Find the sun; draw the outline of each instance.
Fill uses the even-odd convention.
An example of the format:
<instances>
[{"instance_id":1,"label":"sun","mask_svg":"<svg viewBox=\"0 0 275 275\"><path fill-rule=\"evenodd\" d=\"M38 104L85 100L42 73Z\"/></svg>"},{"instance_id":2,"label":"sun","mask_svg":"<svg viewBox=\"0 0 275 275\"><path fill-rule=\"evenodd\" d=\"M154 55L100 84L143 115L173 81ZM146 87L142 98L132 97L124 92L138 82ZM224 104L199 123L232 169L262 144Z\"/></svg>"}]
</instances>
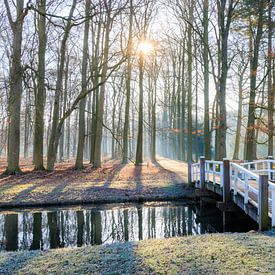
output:
<instances>
[{"instance_id":1,"label":"sun","mask_svg":"<svg viewBox=\"0 0 275 275\"><path fill-rule=\"evenodd\" d=\"M140 41L138 45L138 51L144 55L149 55L153 52L154 48L153 44L151 42L147 41Z\"/></svg>"}]
</instances>

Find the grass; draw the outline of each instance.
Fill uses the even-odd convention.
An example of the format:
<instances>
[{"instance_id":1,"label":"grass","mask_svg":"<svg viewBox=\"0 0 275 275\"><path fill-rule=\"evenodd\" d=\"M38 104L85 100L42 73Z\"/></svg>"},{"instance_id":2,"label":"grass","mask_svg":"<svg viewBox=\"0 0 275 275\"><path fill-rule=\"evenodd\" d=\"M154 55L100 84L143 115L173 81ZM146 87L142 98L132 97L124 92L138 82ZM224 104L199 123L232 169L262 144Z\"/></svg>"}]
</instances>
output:
<instances>
[{"instance_id":1,"label":"grass","mask_svg":"<svg viewBox=\"0 0 275 275\"><path fill-rule=\"evenodd\" d=\"M0 273L7 274L85 274L89 273L98 274L275 274L275 234L243 233L241 234L211 234L200 236L193 236L160 240L150 240L109 245L88 247L59 249L42 252L38 251L18 252L0 253Z\"/></svg>"}]
</instances>

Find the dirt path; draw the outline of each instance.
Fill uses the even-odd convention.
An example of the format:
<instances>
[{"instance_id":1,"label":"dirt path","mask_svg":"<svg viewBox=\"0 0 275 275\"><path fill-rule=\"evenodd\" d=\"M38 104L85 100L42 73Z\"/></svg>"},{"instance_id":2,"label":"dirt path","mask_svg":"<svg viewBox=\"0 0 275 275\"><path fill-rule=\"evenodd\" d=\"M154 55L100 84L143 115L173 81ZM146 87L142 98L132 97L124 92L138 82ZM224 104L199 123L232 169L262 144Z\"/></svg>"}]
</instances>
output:
<instances>
[{"instance_id":1,"label":"dirt path","mask_svg":"<svg viewBox=\"0 0 275 275\"><path fill-rule=\"evenodd\" d=\"M181 161L178 161L165 158L161 157L158 157L157 160L158 164L165 169L173 173L175 173L176 177L176 178L179 182L186 183L187 183L187 178L188 168L187 164Z\"/></svg>"}]
</instances>

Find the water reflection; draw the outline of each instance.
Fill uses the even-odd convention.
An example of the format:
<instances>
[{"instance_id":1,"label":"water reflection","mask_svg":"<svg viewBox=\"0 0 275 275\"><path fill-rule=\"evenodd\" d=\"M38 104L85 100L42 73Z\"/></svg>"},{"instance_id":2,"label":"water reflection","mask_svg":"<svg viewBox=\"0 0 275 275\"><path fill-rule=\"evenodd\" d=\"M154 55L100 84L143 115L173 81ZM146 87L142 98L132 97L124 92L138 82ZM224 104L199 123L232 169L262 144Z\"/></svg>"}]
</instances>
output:
<instances>
[{"instance_id":1,"label":"water reflection","mask_svg":"<svg viewBox=\"0 0 275 275\"><path fill-rule=\"evenodd\" d=\"M78 246L130 241L134 241L153 238L165 238L178 236L202 234L207 232L221 230L222 226L222 215L210 212L212 218L209 221L207 214L202 217L200 217L196 208L192 206L177 206L173 205L155 206L133 205L126 207L114 207L110 209L100 209L90 208L78 210L70 209L58 209L54 211L47 210L39 212L35 212L27 211L15 213L6 213L0 214L0 250L24 250L45 249L61 247L73 247Z\"/></svg>"}]
</instances>

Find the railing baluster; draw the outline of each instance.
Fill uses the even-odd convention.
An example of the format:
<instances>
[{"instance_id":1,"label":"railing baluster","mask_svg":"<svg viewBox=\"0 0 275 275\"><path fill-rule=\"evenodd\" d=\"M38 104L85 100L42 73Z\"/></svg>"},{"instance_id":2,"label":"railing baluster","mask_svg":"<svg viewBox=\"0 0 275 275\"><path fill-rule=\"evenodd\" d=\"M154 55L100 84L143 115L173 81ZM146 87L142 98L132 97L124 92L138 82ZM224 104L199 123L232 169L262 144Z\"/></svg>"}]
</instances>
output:
<instances>
[{"instance_id":1,"label":"railing baluster","mask_svg":"<svg viewBox=\"0 0 275 275\"><path fill-rule=\"evenodd\" d=\"M275 227L275 186L272 186L271 189L271 193L272 203L271 201L272 207L271 205L272 210L271 208L272 214L272 227Z\"/></svg>"},{"instance_id":2,"label":"railing baluster","mask_svg":"<svg viewBox=\"0 0 275 275\"><path fill-rule=\"evenodd\" d=\"M268 176L269 180L273 180L273 174L272 169L273 171L273 160L274 160L273 156L268 156Z\"/></svg>"},{"instance_id":3,"label":"railing baluster","mask_svg":"<svg viewBox=\"0 0 275 275\"><path fill-rule=\"evenodd\" d=\"M248 190L249 192L248 187L248 178L247 174L244 174L244 179L245 183L244 190L245 188L244 192L245 194L244 199L244 203L247 204L248 202Z\"/></svg>"},{"instance_id":4,"label":"railing baluster","mask_svg":"<svg viewBox=\"0 0 275 275\"><path fill-rule=\"evenodd\" d=\"M217 164L213 163L213 183L216 184L216 165Z\"/></svg>"},{"instance_id":5,"label":"railing baluster","mask_svg":"<svg viewBox=\"0 0 275 275\"><path fill-rule=\"evenodd\" d=\"M206 162L206 181L209 182L209 171L208 173L209 169L209 164L210 163Z\"/></svg>"},{"instance_id":6,"label":"railing baluster","mask_svg":"<svg viewBox=\"0 0 275 275\"><path fill-rule=\"evenodd\" d=\"M224 179L223 175L224 171L224 164L220 164L220 186L223 187L224 185Z\"/></svg>"},{"instance_id":7,"label":"railing baluster","mask_svg":"<svg viewBox=\"0 0 275 275\"><path fill-rule=\"evenodd\" d=\"M235 167L234 169L234 195L237 195L237 179L239 171L239 169L238 171ZM232 168L233 170L233 167Z\"/></svg>"}]
</instances>

